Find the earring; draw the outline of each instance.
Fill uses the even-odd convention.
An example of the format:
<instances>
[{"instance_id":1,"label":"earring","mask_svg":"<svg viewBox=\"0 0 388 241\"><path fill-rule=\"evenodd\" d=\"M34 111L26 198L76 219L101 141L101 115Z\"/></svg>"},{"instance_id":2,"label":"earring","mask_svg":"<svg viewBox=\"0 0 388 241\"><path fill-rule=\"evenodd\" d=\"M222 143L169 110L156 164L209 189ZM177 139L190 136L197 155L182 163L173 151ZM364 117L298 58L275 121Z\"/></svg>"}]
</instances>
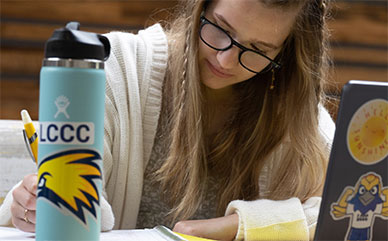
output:
<instances>
[{"instance_id":1,"label":"earring","mask_svg":"<svg viewBox=\"0 0 388 241\"><path fill-rule=\"evenodd\" d=\"M270 90L273 90L275 86L274 87L275 75L275 70L274 69L270 70L272 71L272 77L271 81Z\"/></svg>"}]
</instances>

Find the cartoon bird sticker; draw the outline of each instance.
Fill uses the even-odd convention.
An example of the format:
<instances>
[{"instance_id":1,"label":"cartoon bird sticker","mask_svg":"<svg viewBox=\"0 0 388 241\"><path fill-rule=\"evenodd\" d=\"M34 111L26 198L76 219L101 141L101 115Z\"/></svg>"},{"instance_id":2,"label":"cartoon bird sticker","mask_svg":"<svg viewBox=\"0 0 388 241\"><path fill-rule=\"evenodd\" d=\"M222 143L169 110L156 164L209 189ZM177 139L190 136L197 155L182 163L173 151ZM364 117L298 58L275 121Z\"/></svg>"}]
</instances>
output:
<instances>
[{"instance_id":1,"label":"cartoon bird sticker","mask_svg":"<svg viewBox=\"0 0 388 241\"><path fill-rule=\"evenodd\" d=\"M344 240L372 240L373 228L373 224L376 217L379 217L383 219L388 219L388 187L383 187L381 176L373 172L369 172L361 176L354 187L346 187L337 202L332 204L330 214L334 220L338 220L349 217L350 218L348 230Z\"/></svg>"},{"instance_id":2,"label":"cartoon bird sticker","mask_svg":"<svg viewBox=\"0 0 388 241\"><path fill-rule=\"evenodd\" d=\"M72 212L80 221L86 225L84 209L88 210L96 219L96 204L98 207L100 201L98 190L96 185L93 179L101 179L101 171L95 160L101 160L101 156L97 152L90 150L71 150L58 153L50 156L41 161L39 165L38 178L38 198L44 197L59 208L65 208Z\"/></svg>"}]
</instances>

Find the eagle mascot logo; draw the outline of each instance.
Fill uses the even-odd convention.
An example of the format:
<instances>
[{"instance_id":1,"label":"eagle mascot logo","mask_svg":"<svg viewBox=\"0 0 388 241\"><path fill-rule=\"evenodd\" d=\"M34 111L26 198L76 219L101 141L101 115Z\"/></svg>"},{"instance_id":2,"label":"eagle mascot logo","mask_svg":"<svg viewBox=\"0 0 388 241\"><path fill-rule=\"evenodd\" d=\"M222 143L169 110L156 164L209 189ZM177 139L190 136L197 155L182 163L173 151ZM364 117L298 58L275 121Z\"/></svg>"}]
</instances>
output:
<instances>
[{"instance_id":1,"label":"eagle mascot logo","mask_svg":"<svg viewBox=\"0 0 388 241\"><path fill-rule=\"evenodd\" d=\"M379 217L383 219L388 219L388 187L383 187L381 176L370 171L369 173L362 175L354 187L346 187L342 193L337 203L333 203L331 206L331 215L334 220L339 220L348 217L350 217L349 225L345 240L372 240L373 231L372 230L375 217Z\"/></svg>"},{"instance_id":2,"label":"eagle mascot logo","mask_svg":"<svg viewBox=\"0 0 388 241\"><path fill-rule=\"evenodd\" d=\"M96 160L101 160L101 156L97 152L90 150L71 150L54 154L41 161L39 165L38 182L38 197L44 197L59 208L66 208L77 217L80 221L86 225L86 221L84 209L88 210L96 219L96 204L98 207L100 199L98 191L93 179L101 179L101 172Z\"/></svg>"}]
</instances>

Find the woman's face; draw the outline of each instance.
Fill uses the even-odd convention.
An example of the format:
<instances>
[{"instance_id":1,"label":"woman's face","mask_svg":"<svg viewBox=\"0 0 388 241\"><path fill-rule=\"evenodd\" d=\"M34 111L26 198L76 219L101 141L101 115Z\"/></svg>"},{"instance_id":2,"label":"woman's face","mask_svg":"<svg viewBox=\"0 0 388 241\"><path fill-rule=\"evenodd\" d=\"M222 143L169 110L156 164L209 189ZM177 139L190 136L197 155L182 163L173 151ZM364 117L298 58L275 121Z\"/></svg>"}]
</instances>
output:
<instances>
[{"instance_id":1,"label":"woman's face","mask_svg":"<svg viewBox=\"0 0 388 241\"><path fill-rule=\"evenodd\" d=\"M236 41L246 47L263 53L273 60L280 51L283 43L289 34L293 25L298 9L293 9L284 10L280 8L273 7L269 8L262 4L260 0L213 0L207 8L205 14L206 18L223 29ZM211 48L199 39L199 63L201 82L210 89L221 89L254 77L255 73L249 71L242 66L239 62L239 54L242 50L235 45L231 48L225 51L218 51ZM266 68L263 65L262 69Z\"/></svg>"}]
</instances>

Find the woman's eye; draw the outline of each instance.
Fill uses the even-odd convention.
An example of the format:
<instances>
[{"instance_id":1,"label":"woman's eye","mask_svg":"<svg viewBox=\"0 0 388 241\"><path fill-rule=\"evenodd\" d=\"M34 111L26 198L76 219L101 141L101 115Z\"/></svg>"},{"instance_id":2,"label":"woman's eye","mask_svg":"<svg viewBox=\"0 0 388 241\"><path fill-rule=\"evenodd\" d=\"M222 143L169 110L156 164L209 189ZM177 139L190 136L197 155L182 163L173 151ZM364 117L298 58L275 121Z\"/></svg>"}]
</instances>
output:
<instances>
[{"instance_id":1,"label":"woman's eye","mask_svg":"<svg viewBox=\"0 0 388 241\"><path fill-rule=\"evenodd\" d=\"M225 33L226 33L230 36L233 36L233 34L228 30L224 28L219 25Z\"/></svg>"},{"instance_id":2,"label":"woman's eye","mask_svg":"<svg viewBox=\"0 0 388 241\"><path fill-rule=\"evenodd\" d=\"M266 54L266 52L260 49L254 45L250 45L252 46L252 50L253 48L254 50L263 54Z\"/></svg>"}]
</instances>

